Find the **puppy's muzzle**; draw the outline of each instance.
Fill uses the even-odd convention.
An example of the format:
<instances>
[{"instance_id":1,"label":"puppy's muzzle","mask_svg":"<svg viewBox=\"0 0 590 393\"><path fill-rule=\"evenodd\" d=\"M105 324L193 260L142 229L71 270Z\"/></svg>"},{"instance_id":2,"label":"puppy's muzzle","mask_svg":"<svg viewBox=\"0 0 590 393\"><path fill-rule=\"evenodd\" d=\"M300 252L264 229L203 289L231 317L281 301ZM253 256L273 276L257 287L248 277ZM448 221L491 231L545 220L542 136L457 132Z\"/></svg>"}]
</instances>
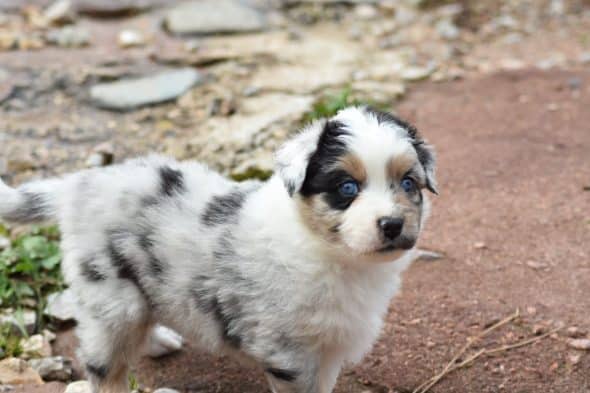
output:
<instances>
[{"instance_id":1,"label":"puppy's muzzle","mask_svg":"<svg viewBox=\"0 0 590 393\"><path fill-rule=\"evenodd\" d=\"M397 217L391 217L382 217L377 220L377 225L381 233L385 246L378 250L380 252L388 252L400 249L409 249L413 247L415 243L415 239L408 238L402 235L404 223L404 219Z\"/></svg>"},{"instance_id":2,"label":"puppy's muzzle","mask_svg":"<svg viewBox=\"0 0 590 393\"><path fill-rule=\"evenodd\" d=\"M380 217L377 222L378 226L380 229L383 236L386 240L391 242L395 240L401 233L403 229L404 220L403 218L387 217Z\"/></svg>"}]
</instances>

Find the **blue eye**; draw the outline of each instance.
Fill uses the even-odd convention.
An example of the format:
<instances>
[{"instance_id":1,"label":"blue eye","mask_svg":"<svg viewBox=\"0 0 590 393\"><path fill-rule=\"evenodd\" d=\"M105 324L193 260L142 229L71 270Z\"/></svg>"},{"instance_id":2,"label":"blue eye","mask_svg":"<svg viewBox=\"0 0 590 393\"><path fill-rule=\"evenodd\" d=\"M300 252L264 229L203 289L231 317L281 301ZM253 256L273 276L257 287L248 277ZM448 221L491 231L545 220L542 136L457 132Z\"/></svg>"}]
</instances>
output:
<instances>
[{"instance_id":1,"label":"blue eye","mask_svg":"<svg viewBox=\"0 0 590 393\"><path fill-rule=\"evenodd\" d=\"M401 182L401 186L404 191L409 193L414 191L416 187L416 184L414 180L410 178L406 177Z\"/></svg>"},{"instance_id":2,"label":"blue eye","mask_svg":"<svg viewBox=\"0 0 590 393\"><path fill-rule=\"evenodd\" d=\"M359 187L357 183L353 181L347 181L339 185L339 191L342 196L350 198L354 197L358 194L359 190Z\"/></svg>"}]
</instances>

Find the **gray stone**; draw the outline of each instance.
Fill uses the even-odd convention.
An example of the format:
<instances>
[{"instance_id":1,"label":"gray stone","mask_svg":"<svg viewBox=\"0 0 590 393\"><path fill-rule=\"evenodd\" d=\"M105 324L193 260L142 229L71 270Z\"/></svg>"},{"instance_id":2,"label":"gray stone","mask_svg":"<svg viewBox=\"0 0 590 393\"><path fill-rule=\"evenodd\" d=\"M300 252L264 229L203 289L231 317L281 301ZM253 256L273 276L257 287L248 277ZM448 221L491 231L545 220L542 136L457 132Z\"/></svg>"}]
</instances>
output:
<instances>
[{"instance_id":1,"label":"gray stone","mask_svg":"<svg viewBox=\"0 0 590 393\"><path fill-rule=\"evenodd\" d=\"M580 63L585 64L590 64L590 52L583 52L579 57L578 59Z\"/></svg>"},{"instance_id":2,"label":"gray stone","mask_svg":"<svg viewBox=\"0 0 590 393\"><path fill-rule=\"evenodd\" d=\"M57 0L48 7L44 12L44 16L47 21L53 24L57 24L58 25L73 22L75 19L75 11L72 4L72 0Z\"/></svg>"},{"instance_id":3,"label":"gray stone","mask_svg":"<svg viewBox=\"0 0 590 393\"><path fill-rule=\"evenodd\" d=\"M10 245L11 244L10 239L9 239L6 237L0 235L0 250L2 250L8 248Z\"/></svg>"},{"instance_id":4,"label":"gray stone","mask_svg":"<svg viewBox=\"0 0 590 393\"><path fill-rule=\"evenodd\" d=\"M89 382L84 380L80 380L80 381L73 382L69 384L68 385L65 390L64 393L92 393L92 389L90 384Z\"/></svg>"},{"instance_id":5,"label":"gray stone","mask_svg":"<svg viewBox=\"0 0 590 393\"><path fill-rule=\"evenodd\" d=\"M46 381L69 381L72 376L72 360L68 358L60 356L53 357L49 357L29 360L29 365Z\"/></svg>"},{"instance_id":6,"label":"gray stone","mask_svg":"<svg viewBox=\"0 0 590 393\"><path fill-rule=\"evenodd\" d=\"M160 389L156 389L153 393L179 393L178 391L173 389L167 388L158 388Z\"/></svg>"},{"instance_id":7,"label":"gray stone","mask_svg":"<svg viewBox=\"0 0 590 393\"><path fill-rule=\"evenodd\" d=\"M62 292L52 293L47 298L47 305L44 311L44 313L53 319L61 322L65 322L75 320L75 314L77 307L77 302L71 289L67 289Z\"/></svg>"},{"instance_id":8,"label":"gray stone","mask_svg":"<svg viewBox=\"0 0 590 393\"><path fill-rule=\"evenodd\" d=\"M242 32L257 31L265 29L268 25L265 15L259 11L237 0L204 0L185 3L179 5L171 9L165 17L165 24L168 30L176 34L200 34L223 33Z\"/></svg>"},{"instance_id":9,"label":"gray stone","mask_svg":"<svg viewBox=\"0 0 590 393\"><path fill-rule=\"evenodd\" d=\"M146 41L144 35L140 31L132 29L125 29L120 32L118 36L118 45L123 48L127 48L141 46L145 45Z\"/></svg>"},{"instance_id":10,"label":"gray stone","mask_svg":"<svg viewBox=\"0 0 590 393\"><path fill-rule=\"evenodd\" d=\"M128 110L151 104L155 104L172 100L183 94L194 85L202 80L202 75L193 69L186 68L176 70L168 71L153 75L131 80L123 80L115 82L95 85L90 89L90 96L96 105L103 108L117 110Z\"/></svg>"},{"instance_id":11,"label":"gray stone","mask_svg":"<svg viewBox=\"0 0 590 393\"><path fill-rule=\"evenodd\" d=\"M35 311L26 309L21 312L20 311L16 312L11 309L4 309L0 315L0 325L9 324L13 327L13 332L17 333L21 333L21 328L24 328L28 334L32 334L34 332L36 323L36 315Z\"/></svg>"},{"instance_id":12,"label":"gray stone","mask_svg":"<svg viewBox=\"0 0 590 393\"><path fill-rule=\"evenodd\" d=\"M125 15L144 10L157 5L165 5L167 0L76 0L77 11L81 13L104 17Z\"/></svg>"},{"instance_id":13,"label":"gray stone","mask_svg":"<svg viewBox=\"0 0 590 393\"><path fill-rule=\"evenodd\" d=\"M52 30L47 33L46 38L49 43L62 47L68 47L72 48L81 47L87 46L90 42L90 36L89 32L85 29L80 27L72 26L66 26L59 29Z\"/></svg>"},{"instance_id":14,"label":"gray stone","mask_svg":"<svg viewBox=\"0 0 590 393\"><path fill-rule=\"evenodd\" d=\"M459 28L449 19L443 19L436 23L436 28L437 32L441 38L448 40L455 40L459 38L460 32Z\"/></svg>"},{"instance_id":15,"label":"gray stone","mask_svg":"<svg viewBox=\"0 0 590 393\"><path fill-rule=\"evenodd\" d=\"M568 345L572 348L582 350L590 350L590 339L581 338L579 339L571 339L568 341Z\"/></svg>"}]
</instances>

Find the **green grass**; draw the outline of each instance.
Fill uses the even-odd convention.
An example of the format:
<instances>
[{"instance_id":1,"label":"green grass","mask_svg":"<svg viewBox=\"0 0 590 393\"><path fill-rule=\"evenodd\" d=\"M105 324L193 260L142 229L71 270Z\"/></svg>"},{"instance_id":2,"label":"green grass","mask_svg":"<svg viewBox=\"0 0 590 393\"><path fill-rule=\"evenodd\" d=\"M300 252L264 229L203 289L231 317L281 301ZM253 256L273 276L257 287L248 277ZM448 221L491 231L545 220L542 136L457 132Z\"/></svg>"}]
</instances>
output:
<instances>
[{"instance_id":1,"label":"green grass","mask_svg":"<svg viewBox=\"0 0 590 393\"><path fill-rule=\"evenodd\" d=\"M35 310L37 315L36 332L40 331L44 325L42 317L47 295L53 292L63 290L64 284L60 269L61 254L59 247L59 233L56 227L36 228L20 234L13 239L10 246L0 252L0 309L10 308L16 310L17 319L20 310L27 308ZM18 355L20 349L19 336L26 335L23 328L20 335L12 334L13 327L7 326L0 326L0 352L4 352L4 356ZM0 224L0 235L10 237L10 231L4 226Z\"/></svg>"},{"instance_id":2,"label":"green grass","mask_svg":"<svg viewBox=\"0 0 590 393\"><path fill-rule=\"evenodd\" d=\"M350 106L367 105L382 110L389 110L390 106L388 103L378 102L368 99L364 99L353 92L350 87L347 87L334 94L329 94L322 97L313 104L312 110L304 115L302 121L305 124L317 119L329 117L333 116L340 110Z\"/></svg>"}]
</instances>

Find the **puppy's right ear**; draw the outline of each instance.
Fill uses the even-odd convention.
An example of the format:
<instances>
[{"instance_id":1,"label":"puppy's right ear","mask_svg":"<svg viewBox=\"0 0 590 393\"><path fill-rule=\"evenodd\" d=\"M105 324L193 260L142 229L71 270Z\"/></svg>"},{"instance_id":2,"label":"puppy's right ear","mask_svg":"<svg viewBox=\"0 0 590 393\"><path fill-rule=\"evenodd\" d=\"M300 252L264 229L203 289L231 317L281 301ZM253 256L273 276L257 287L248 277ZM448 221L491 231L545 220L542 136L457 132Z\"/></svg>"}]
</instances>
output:
<instances>
[{"instance_id":1,"label":"puppy's right ear","mask_svg":"<svg viewBox=\"0 0 590 393\"><path fill-rule=\"evenodd\" d=\"M276 171L282 180L290 196L293 196L296 192L300 190L304 182L309 161L314 152L316 151L320 135L325 121L316 121L285 142L276 154L275 158L276 162Z\"/></svg>"}]
</instances>

